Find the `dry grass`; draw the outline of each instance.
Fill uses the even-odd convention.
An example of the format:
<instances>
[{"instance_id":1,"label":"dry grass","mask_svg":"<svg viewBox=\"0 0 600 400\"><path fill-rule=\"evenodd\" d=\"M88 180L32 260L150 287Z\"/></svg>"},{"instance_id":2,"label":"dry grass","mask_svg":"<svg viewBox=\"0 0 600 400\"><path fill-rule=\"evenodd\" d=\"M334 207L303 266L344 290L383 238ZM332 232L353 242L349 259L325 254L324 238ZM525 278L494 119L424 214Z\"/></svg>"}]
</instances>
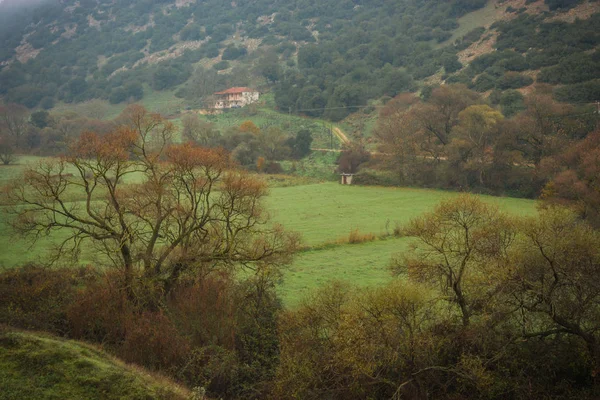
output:
<instances>
[{"instance_id":1,"label":"dry grass","mask_svg":"<svg viewBox=\"0 0 600 400\"><path fill-rule=\"evenodd\" d=\"M376 235L372 233L361 233L358 228L356 228L351 230L348 236L346 241L342 241L341 243L346 243L353 244L369 242L373 241L377 239Z\"/></svg>"}]
</instances>

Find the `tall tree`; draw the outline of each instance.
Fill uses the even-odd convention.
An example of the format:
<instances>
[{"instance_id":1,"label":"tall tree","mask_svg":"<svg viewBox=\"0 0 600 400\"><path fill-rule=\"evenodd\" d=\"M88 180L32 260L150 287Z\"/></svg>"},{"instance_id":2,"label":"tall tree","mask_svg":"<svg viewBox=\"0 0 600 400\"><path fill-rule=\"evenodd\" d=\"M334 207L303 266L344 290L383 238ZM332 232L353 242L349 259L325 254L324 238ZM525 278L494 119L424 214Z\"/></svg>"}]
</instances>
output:
<instances>
[{"instance_id":1,"label":"tall tree","mask_svg":"<svg viewBox=\"0 0 600 400\"><path fill-rule=\"evenodd\" d=\"M15 162L16 158L15 151L14 139L12 137L5 134L0 134L0 162L5 165L9 165L11 163Z\"/></svg>"},{"instance_id":2,"label":"tall tree","mask_svg":"<svg viewBox=\"0 0 600 400\"><path fill-rule=\"evenodd\" d=\"M476 173L480 185L484 185L484 173L486 169L493 161L495 144L499 137L498 131L499 125L503 118L501 113L486 105L474 105L468 107L459 113L458 118L459 122L453 131L453 138L451 144L463 168L470 170Z\"/></svg>"},{"instance_id":3,"label":"tall tree","mask_svg":"<svg viewBox=\"0 0 600 400\"><path fill-rule=\"evenodd\" d=\"M398 272L405 273L417 281L432 284L441 288L443 294L449 302L457 306L463 325L469 325L471 318L481 312L502 287L498 284L494 284L491 272L502 268L507 259L507 251L514 238L515 231L509 219L495 208L470 195L462 195L455 199L442 202L435 210L411 221L403 233L416 238L408 255L393 261L392 268Z\"/></svg>"},{"instance_id":4,"label":"tall tree","mask_svg":"<svg viewBox=\"0 0 600 400\"><path fill-rule=\"evenodd\" d=\"M214 124L210 122L202 120L195 114L186 114L182 119L182 134L185 139L193 142L198 145L208 147L214 146L220 136L220 132L216 128Z\"/></svg>"},{"instance_id":5,"label":"tall tree","mask_svg":"<svg viewBox=\"0 0 600 400\"><path fill-rule=\"evenodd\" d=\"M571 212L563 208L551 207L540 213L539 218L525 218L519 223L520 239L513 253L512 271L511 278L513 296L512 303L519 312L513 315L525 338L544 338L556 335L568 335L579 339L584 343L591 365L592 375L597 382L597 375L600 371L600 285L597 276L600 266L600 234L578 218Z\"/></svg>"},{"instance_id":6,"label":"tall tree","mask_svg":"<svg viewBox=\"0 0 600 400\"><path fill-rule=\"evenodd\" d=\"M559 154L543 160L542 164L548 175L553 176L552 180L547 184L541 198L549 202L572 206L582 217L586 219L594 226L600 226L600 129L590 134L583 140L574 144Z\"/></svg>"},{"instance_id":7,"label":"tall tree","mask_svg":"<svg viewBox=\"0 0 600 400\"><path fill-rule=\"evenodd\" d=\"M29 116L27 108L16 104L9 104L4 106L0 106L0 123L5 131L7 131L14 139L14 143L16 147L20 146L27 127L27 120Z\"/></svg>"},{"instance_id":8,"label":"tall tree","mask_svg":"<svg viewBox=\"0 0 600 400\"><path fill-rule=\"evenodd\" d=\"M573 112L573 107L563 104L556 103L550 95L535 93L525 98L526 110L517 116L517 122L520 128L516 133L515 144L524 155L528 159L537 167L539 168L542 158L551 156L555 154L568 143L568 132L565 127L567 121L566 117Z\"/></svg>"},{"instance_id":9,"label":"tall tree","mask_svg":"<svg viewBox=\"0 0 600 400\"><path fill-rule=\"evenodd\" d=\"M127 108L119 119L122 125L103 136L93 133L84 133L74 144L67 156L56 161L46 161L27 170L23 178L12 183L8 196L16 205L12 210L14 228L35 239L58 230L66 236L54 254L53 260L79 250L85 242L104 255L105 260L122 272L123 282L130 295L134 295L138 277L146 285L165 293L185 274L203 274L216 268L251 267L257 263L277 263L287 261L296 238L285 233L281 228L268 224L260 202L266 194L265 184L238 170L230 163L228 154L221 150L212 150L190 145L172 145L171 140L176 128L161 116L135 105ZM134 175L139 183L127 183ZM73 195L82 200L72 203Z\"/></svg>"}]
</instances>

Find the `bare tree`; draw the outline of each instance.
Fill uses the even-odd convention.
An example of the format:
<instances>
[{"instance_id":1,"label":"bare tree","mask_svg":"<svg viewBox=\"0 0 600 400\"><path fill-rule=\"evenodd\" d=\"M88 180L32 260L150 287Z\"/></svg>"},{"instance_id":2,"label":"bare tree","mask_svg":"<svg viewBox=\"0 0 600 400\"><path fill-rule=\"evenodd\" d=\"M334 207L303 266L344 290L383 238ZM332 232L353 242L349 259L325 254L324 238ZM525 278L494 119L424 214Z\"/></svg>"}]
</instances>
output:
<instances>
[{"instance_id":1,"label":"bare tree","mask_svg":"<svg viewBox=\"0 0 600 400\"><path fill-rule=\"evenodd\" d=\"M13 183L7 195L15 205L12 209L14 228L34 239L58 231L67 236L53 253L53 260L79 251L84 243L91 245L122 273L124 283L130 295L134 294L137 281L167 293L183 274L199 275L218 268L231 268L237 266L252 268L263 263L287 262L296 242L296 236L287 234L279 227L269 224L260 200L268 193L264 183L236 169L225 152L188 145L173 145L170 140L176 128L161 116L134 105L125 110L120 119L122 125L106 135L85 132L72 146L69 155L56 161L46 161L27 171L23 178ZM75 196L82 201L72 201Z\"/></svg>"},{"instance_id":2,"label":"bare tree","mask_svg":"<svg viewBox=\"0 0 600 400\"><path fill-rule=\"evenodd\" d=\"M0 135L0 160L4 165L8 165L16 161L17 158L15 152L15 147L13 138L6 135Z\"/></svg>"},{"instance_id":3,"label":"bare tree","mask_svg":"<svg viewBox=\"0 0 600 400\"><path fill-rule=\"evenodd\" d=\"M21 145L22 138L26 132L27 122L29 114L27 108L16 104L8 104L0 107L0 123L6 131L10 133L13 137L17 148Z\"/></svg>"}]
</instances>

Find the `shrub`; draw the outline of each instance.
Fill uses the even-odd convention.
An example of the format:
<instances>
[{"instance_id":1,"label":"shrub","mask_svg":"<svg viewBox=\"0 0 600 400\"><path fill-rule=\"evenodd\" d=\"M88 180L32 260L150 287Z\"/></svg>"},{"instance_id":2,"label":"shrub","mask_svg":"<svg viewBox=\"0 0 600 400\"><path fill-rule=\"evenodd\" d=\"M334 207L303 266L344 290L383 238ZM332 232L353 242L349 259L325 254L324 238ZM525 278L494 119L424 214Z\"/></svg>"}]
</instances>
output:
<instances>
[{"instance_id":1,"label":"shrub","mask_svg":"<svg viewBox=\"0 0 600 400\"><path fill-rule=\"evenodd\" d=\"M213 65L213 69L218 70L216 71L224 70L230 67L229 62L225 60L223 60Z\"/></svg>"},{"instance_id":2,"label":"shrub","mask_svg":"<svg viewBox=\"0 0 600 400\"><path fill-rule=\"evenodd\" d=\"M508 72L502 77L498 80L498 87L503 90L508 89L515 89L530 85L533 83L533 79L525 75L522 75L515 72Z\"/></svg>"},{"instance_id":3,"label":"shrub","mask_svg":"<svg viewBox=\"0 0 600 400\"><path fill-rule=\"evenodd\" d=\"M359 232L358 228L354 228L356 229L351 230L349 235L348 236L347 242L350 244L355 244L373 241L376 240L376 235L372 233L364 233L364 234Z\"/></svg>"},{"instance_id":4,"label":"shrub","mask_svg":"<svg viewBox=\"0 0 600 400\"><path fill-rule=\"evenodd\" d=\"M239 48L232 45L231 45L224 49L222 56L222 60L234 60L244 56L248 53L245 47L239 47Z\"/></svg>"},{"instance_id":5,"label":"shrub","mask_svg":"<svg viewBox=\"0 0 600 400\"><path fill-rule=\"evenodd\" d=\"M168 301L168 307L170 311L170 316L179 328L182 333L189 337L193 345L197 347L216 345L233 348L235 339L235 328L234 303L232 299L232 287L226 275L216 275L206 277L196 282L186 282L173 289Z\"/></svg>"},{"instance_id":6,"label":"shrub","mask_svg":"<svg viewBox=\"0 0 600 400\"><path fill-rule=\"evenodd\" d=\"M147 368L159 370L176 370L179 366L184 364L191 349L189 341L180 334L174 324L162 311L154 312L145 311L140 314L135 314L124 322L125 334L123 342L119 346L118 355L126 361L142 365Z\"/></svg>"},{"instance_id":7,"label":"shrub","mask_svg":"<svg viewBox=\"0 0 600 400\"><path fill-rule=\"evenodd\" d=\"M0 274L0 323L27 329L43 330L60 334L66 334L67 318L66 309L76 295L75 286L84 282L88 273L86 269L52 269L31 265L20 268L6 271Z\"/></svg>"},{"instance_id":8,"label":"shrub","mask_svg":"<svg viewBox=\"0 0 600 400\"><path fill-rule=\"evenodd\" d=\"M283 169L280 163L271 161L273 162L267 162L265 169L264 167L264 172L268 174L281 174L283 173Z\"/></svg>"},{"instance_id":9,"label":"shrub","mask_svg":"<svg viewBox=\"0 0 600 400\"><path fill-rule=\"evenodd\" d=\"M89 284L78 292L75 300L67 309L69 332L73 337L93 342L115 344L119 343L125 338L126 322L133 317L133 306L127 299L115 275L108 274L100 279Z\"/></svg>"},{"instance_id":10,"label":"shrub","mask_svg":"<svg viewBox=\"0 0 600 400\"><path fill-rule=\"evenodd\" d=\"M496 84L496 80L493 76L489 74L484 72L476 79L474 85L474 89L479 92L484 92L486 91L494 88Z\"/></svg>"},{"instance_id":11,"label":"shrub","mask_svg":"<svg viewBox=\"0 0 600 400\"><path fill-rule=\"evenodd\" d=\"M565 102L592 102L600 98L600 80L593 80L591 81L554 88L554 96L558 101Z\"/></svg>"}]
</instances>

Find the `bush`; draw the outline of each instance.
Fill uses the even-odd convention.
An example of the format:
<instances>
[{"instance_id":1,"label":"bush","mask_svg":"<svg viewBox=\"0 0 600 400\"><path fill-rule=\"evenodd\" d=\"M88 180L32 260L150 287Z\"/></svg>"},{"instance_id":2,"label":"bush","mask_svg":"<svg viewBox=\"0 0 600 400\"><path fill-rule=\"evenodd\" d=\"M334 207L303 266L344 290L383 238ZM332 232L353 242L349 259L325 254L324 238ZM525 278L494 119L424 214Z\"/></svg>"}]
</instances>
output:
<instances>
[{"instance_id":1,"label":"bush","mask_svg":"<svg viewBox=\"0 0 600 400\"><path fill-rule=\"evenodd\" d=\"M267 163L264 169L264 172L268 174L281 174L283 173L283 169L280 163L271 161Z\"/></svg>"},{"instance_id":2,"label":"bush","mask_svg":"<svg viewBox=\"0 0 600 400\"><path fill-rule=\"evenodd\" d=\"M184 365L191 349L189 341L180 334L173 322L161 311L154 312L147 311L135 315L125 321L125 335L118 349L117 354L126 361L134 363L157 370L177 370L179 366Z\"/></svg>"},{"instance_id":3,"label":"bush","mask_svg":"<svg viewBox=\"0 0 600 400\"><path fill-rule=\"evenodd\" d=\"M371 233L366 233L364 234L359 232L358 228L354 229L352 229L349 234L347 239L347 243L351 244L355 244L373 241L377 238L375 234Z\"/></svg>"},{"instance_id":4,"label":"bush","mask_svg":"<svg viewBox=\"0 0 600 400\"><path fill-rule=\"evenodd\" d=\"M223 60L213 65L213 69L217 70L218 71L228 69L230 66L229 62L225 60Z\"/></svg>"},{"instance_id":5,"label":"bush","mask_svg":"<svg viewBox=\"0 0 600 400\"><path fill-rule=\"evenodd\" d=\"M499 88L504 90L509 89L515 89L530 85L533 83L533 79L528 76L519 74L515 72L508 72L502 77L498 80L497 84Z\"/></svg>"},{"instance_id":6,"label":"bush","mask_svg":"<svg viewBox=\"0 0 600 400\"><path fill-rule=\"evenodd\" d=\"M68 332L67 309L76 296L75 286L87 282L90 278L90 271L85 269L52 269L32 265L6 271L0 274L0 323L26 329L43 330L63 335Z\"/></svg>"},{"instance_id":7,"label":"bush","mask_svg":"<svg viewBox=\"0 0 600 400\"><path fill-rule=\"evenodd\" d=\"M68 321L69 332L72 337L98 343L106 343L115 345L124 341L126 330L126 323L133 318L134 311L133 306L127 299L116 276L108 274L79 290L75 299L66 309Z\"/></svg>"},{"instance_id":8,"label":"bush","mask_svg":"<svg viewBox=\"0 0 600 400\"><path fill-rule=\"evenodd\" d=\"M49 96L45 96L47 97L42 98L39 105L42 109L47 110L48 110L54 107L54 98Z\"/></svg>"},{"instance_id":9,"label":"bush","mask_svg":"<svg viewBox=\"0 0 600 400\"><path fill-rule=\"evenodd\" d=\"M402 180L399 174L393 172L387 171L377 171L368 169L370 170L361 170L360 172L353 176L353 184L361 185L378 186L400 186L406 183L402 181Z\"/></svg>"},{"instance_id":10,"label":"bush","mask_svg":"<svg viewBox=\"0 0 600 400\"><path fill-rule=\"evenodd\" d=\"M496 86L496 82L495 78L491 75L487 73L482 73L482 74L478 76L474 83L473 87L476 91L480 92L484 92L492 89Z\"/></svg>"},{"instance_id":11,"label":"bush","mask_svg":"<svg viewBox=\"0 0 600 400\"><path fill-rule=\"evenodd\" d=\"M239 47L239 48L232 45L229 45L223 52L222 56L222 60L234 60L242 57L246 55L247 51L245 47Z\"/></svg>"},{"instance_id":12,"label":"bush","mask_svg":"<svg viewBox=\"0 0 600 400\"><path fill-rule=\"evenodd\" d=\"M600 98L600 80L592 80L592 81L559 87L554 89L554 96L558 101L565 102L593 102Z\"/></svg>"}]
</instances>

